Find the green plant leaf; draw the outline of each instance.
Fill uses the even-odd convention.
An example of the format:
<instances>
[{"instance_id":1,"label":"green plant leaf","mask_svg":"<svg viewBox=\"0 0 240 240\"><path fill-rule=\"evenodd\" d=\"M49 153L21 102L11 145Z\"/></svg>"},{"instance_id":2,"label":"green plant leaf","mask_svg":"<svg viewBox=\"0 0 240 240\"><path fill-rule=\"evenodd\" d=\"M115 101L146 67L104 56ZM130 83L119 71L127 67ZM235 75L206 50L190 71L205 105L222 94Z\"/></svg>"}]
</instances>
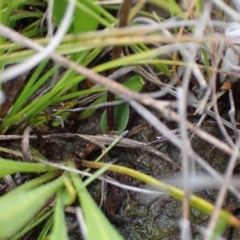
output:
<instances>
[{"instance_id":1,"label":"green plant leaf","mask_svg":"<svg viewBox=\"0 0 240 240\"><path fill-rule=\"evenodd\" d=\"M85 187L77 193L84 215L85 221L87 228L87 234L86 239L89 240L123 240L122 236L120 235L107 219L98 207ZM76 174L71 172L70 174L74 185L77 190L82 185L82 181L79 175ZM74 163L70 162L67 164L73 168L75 168Z\"/></svg>"},{"instance_id":2,"label":"green plant leaf","mask_svg":"<svg viewBox=\"0 0 240 240\"><path fill-rule=\"evenodd\" d=\"M54 1L53 14L53 18L55 23L58 28L60 24L66 10L68 3L69 2L64 0L62 1Z\"/></svg>"},{"instance_id":3,"label":"green plant leaf","mask_svg":"<svg viewBox=\"0 0 240 240\"><path fill-rule=\"evenodd\" d=\"M120 133L124 131L128 123L129 117L129 105L126 103L122 103L124 104L116 105L114 108L114 116L115 130ZM101 122L101 128L103 133L107 133L108 132L107 115L107 111L106 109L102 115Z\"/></svg>"},{"instance_id":4,"label":"green plant leaf","mask_svg":"<svg viewBox=\"0 0 240 240\"><path fill-rule=\"evenodd\" d=\"M79 7L78 4L75 10L74 18L73 22L74 30L75 33L82 33L90 31L96 30L99 23L99 21L91 15L95 15L99 16L99 12L95 12L91 10L90 6L93 5L90 3L95 1L91 0L80 0L78 1L80 5Z\"/></svg>"},{"instance_id":5,"label":"green plant leaf","mask_svg":"<svg viewBox=\"0 0 240 240\"><path fill-rule=\"evenodd\" d=\"M58 191L55 208L54 213L53 228L52 233L50 236L50 240L67 240L68 238L67 229L65 219L64 208L63 199L62 190L63 189L59 190Z\"/></svg>"},{"instance_id":6,"label":"green plant leaf","mask_svg":"<svg viewBox=\"0 0 240 240\"><path fill-rule=\"evenodd\" d=\"M119 105L114 106L114 116L115 130L120 133L124 131L128 123L130 111L129 112L129 107L128 103L124 103ZM137 92L140 92L141 91L144 84L143 80L142 79L139 75L135 75L127 81L125 82L131 90L133 90ZM107 111L106 109L103 113L101 120L101 128L103 133L107 133L108 132L107 115ZM115 98L115 100L122 99L117 95Z\"/></svg>"},{"instance_id":7,"label":"green plant leaf","mask_svg":"<svg viewBox=\"0 0 240 240\"><path fill-rule=\"evenodd\" d=\"M0 198L0 213L1 211L0 220L0 239L5 239L11 237L16 233L30 221L35 215L44 205L49 198L54 195L57 190L63 185L63 178L58 178L57 180L36 188L29 191L24 191L13 193L16 191L14 190Z\"/></svg>"},{"instance_id":8,"label":"green plant leaf","mask_svg":"<svg viewBox=\"0 0 240 240\"><path fill-rule=\"evenodd\" d=\"M92 16L99 16L100 13L97 11L93 11L91 7L93 0L78 0L78 3L76 8L75 9L74 17L73 22L73 32L77 34L78 33L83 33L96 30L99 23L99 21L95 18ZM73 54L73 59L76 60L83 54L85 54L84 52L80 52L80 53ZM87 51L90 52L90 51L91 50Z\"/></svg>"}]
</instances>

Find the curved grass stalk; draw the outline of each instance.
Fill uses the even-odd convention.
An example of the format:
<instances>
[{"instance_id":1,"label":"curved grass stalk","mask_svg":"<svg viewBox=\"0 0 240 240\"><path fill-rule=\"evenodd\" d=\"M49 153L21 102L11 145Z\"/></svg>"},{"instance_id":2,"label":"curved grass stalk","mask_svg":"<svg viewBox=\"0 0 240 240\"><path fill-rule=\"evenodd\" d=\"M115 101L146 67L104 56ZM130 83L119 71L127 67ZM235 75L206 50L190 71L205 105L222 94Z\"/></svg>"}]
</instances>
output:
<instances>
[{"instance_id":1,"label":"curved grass stalk","mask_svg":"<svg viewBox=\"0 0 240 240\"><path fill-rule=\"evenodd\" d=\"M156 188L168 194L175 199L180 201L184 199L184 194L183 190L179 189L168 184L162 182L152 177L145 174L132 169L121 166L115 165L110 165L109 167L108 165L108 170L121 173L135 178ZM205 213L210 214L212 213L214 209L214 205L207 201L201 198L194 195L191 195L190 200L190 205L195 208ZM235 227L240 228L240 220L236 217L226 210L221 210L220 214L220 218L221 218L229 224ZM107 164L103 163L97 162L92 162L83 160L82 163L85 167L92 168L101 168Z\"/></svg>"}]
</instances>

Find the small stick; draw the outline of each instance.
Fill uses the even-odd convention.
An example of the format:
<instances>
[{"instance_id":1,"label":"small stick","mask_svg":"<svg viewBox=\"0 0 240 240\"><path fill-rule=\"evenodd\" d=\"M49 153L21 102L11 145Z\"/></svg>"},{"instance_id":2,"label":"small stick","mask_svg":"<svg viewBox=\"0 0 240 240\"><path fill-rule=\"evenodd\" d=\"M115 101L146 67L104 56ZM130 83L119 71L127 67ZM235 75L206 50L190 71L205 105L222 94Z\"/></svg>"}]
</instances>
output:
<instances>
[{"instance_id":1,"label":"small stick","mask_svg":"<svg viewBox=\"0 0 240 240\"><path fill-rule=\"evenodd\" d=\"M124 0L120 10L120 20L118 28L126 27L127 25L129 12L130 12L131 5L131 1L127 0ZM114 111L114 106L108 106L107 109L107 119L108 131L110 131L110 132L115 130ZM114 46L112 54L112 60L114 60L120 58L120 54L121 52L122 46ZM107 102L112 102L115 100L115 96L113 92L108 91L107 98ZM112 71L115 71L115 69L112 69Z\"/></svg>"}]
</instances>

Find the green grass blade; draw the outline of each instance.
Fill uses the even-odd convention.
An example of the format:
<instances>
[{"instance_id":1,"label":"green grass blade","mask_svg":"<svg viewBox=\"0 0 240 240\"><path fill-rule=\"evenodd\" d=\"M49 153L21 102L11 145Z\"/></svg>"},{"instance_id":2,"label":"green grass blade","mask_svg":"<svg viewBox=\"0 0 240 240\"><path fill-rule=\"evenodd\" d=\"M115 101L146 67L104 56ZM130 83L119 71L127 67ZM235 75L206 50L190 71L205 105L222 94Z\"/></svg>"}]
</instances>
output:
<instances>
[{"instance_id":1,"label":"green grass blade","mask_svg":"<svg viewBox=\"0 0 240 240\"><path fill-rule=\"evenodd\" d=\"M83 119L84 119L92 115L97 109L93 108L91 108L84 110L81 114L80 112L80 117L78 118ZM105 92L105 94L101 96L97 99L91 104L90 105L90 106L94 106L105 102L107 101L107 95Z\"/></svg>"},{"instance_id":2,"label":"green grass blade","mask_svg":"<svg viewBox=\"0 0 240 240\"><path fill-rule=\"evenodd\" d=\"M36 92L36 88L33 90L34 83L36 82L49 60L47 59L40 63L40 64L36 69L28 81L26 85L20 94L20 95L13 106L13 108L10 113L9 116L10 117L17 112L34 92L35 90ZM48 77L50 77L49 75ZM39 85L38 87L40 87Z\"/></svg>"},{"instance_id":3,"label":"green grass blade","mask_svg":"<svg viewBox=\"0 0 240 240\"><path fill-rule=\"evenodd\" d=\"M78 91L68 94L66 94L58 98L55 98L53 104L56 103L63 101L66 101L71 99L75 99L84 95L86 95L86 96L91 94L101 92L105 92L107 89L104 87L100 87L96 88L92 88L80 91ZM62 110L58 111L61 112L61 111ZM77 104L77 101L76 102Z\"/></svg>"},{"instance_id":4,"label":"green grass blade","mask_svg":"<svg viewBox=\"0 0 240 240\"><path fill-rule=\"evenodd\" d=\"M59 189L57 195L56 204L54 210L53 229L49 239L52 240L67 240L68 238L67 229L65 219L64 208L62 192L62 189Z\"/></svg>"},{"instance_id":5,"label":"green grass blade","mask_svg":"<svg viewBox=\"0 0 240 240\"><path fill-rule=\"evenodd\" d=\"M16 15L10 17L10 20L11 22L26 18L39 18L43 17L43 13L39 12L23 12L25 13L20 13Z\"/></svg>"},{"instance_id":6,"label":"green grass blade","mask_svg":"<svg viewBox=\"0 0 240 240\"><path fill-rule=\"evenodd\" d=\"M88 230L86 239L89 240L123 240L123 239L113 226L110 223L98 207L94 201L91 196L85 188L82 189L77 193L81 207L83 211L86 224ZM76 189L80 187L82 183L82 181L79 175L72 173L70 173L73 183ZM75 168L74 164L70 163L69 162L69 166Z\"/></svg>"},{"instance_id":7,"label":"green grass blade","mask_svg":"<svg viewBox=\"0 0 240 240\"><path fill-rule=\"evenodd\" d=\"M142 43L143 44L135 44L133 45L132 43L131 47L138 53L143 53L149 51L149 49L146 45ZM159 63L157 64L153 64L158 70L166 75L166 76L170 76L171 74L171 73L167 67L166 65ZM157 57L155 58L154 59L158 60L156 59L160 59Z\"/></svg>"},{"instance_id":8,"label":"green grass blade","mask_svg":"<svg viewBox=\"0 0 240 240\"><path fill-rule=\"evenodd\" d=\"M37 239L37 240L41 240L45 239L45 238L50 230L51 226L52 228L53 220L53 214L48 220L46 224L44 226Z\"/></svg>"},{"instance_id":9,"label":"green grass blade","mask_svg":"<svg viewBox=\"0 0 240 240\"><path fill-rule=\"evenodd\" d=\"M182 201L184 197L184 191L180 189L160 181L152 177L145 174L129 168L121 166L116 165L112 165L108 167L110 171L118 172L133 177L150 185L168 194L172 197L177 200ZM210 214L212 213L215 207L213 204L197 196L193 195L191 195L190 200L190 206L195 208L205 213ZM221 210L220 213L220 217L225 225L224 221L231 225L239 228L240 227L240 223L239 219L238 219L229 212L225 210ZM95 168L100 168L106 165L105 163L95 162L91 162L85 161L87 162L86 167Z\"/></svg>"}]
</instances>

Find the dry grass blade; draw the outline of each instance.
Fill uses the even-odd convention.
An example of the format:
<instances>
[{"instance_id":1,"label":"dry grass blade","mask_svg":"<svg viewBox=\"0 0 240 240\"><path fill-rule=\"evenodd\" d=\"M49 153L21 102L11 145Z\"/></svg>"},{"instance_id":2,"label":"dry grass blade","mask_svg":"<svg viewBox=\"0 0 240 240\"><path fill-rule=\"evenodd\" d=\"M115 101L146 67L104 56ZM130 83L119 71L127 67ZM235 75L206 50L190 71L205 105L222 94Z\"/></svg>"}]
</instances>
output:
<instances>
[{"instance_id":1,"label":"dry grass blade","mask_svg":"<svg viewBox=\"0 0 240 240\"><path fill-rule=\"evenodd\" d=\"M29 145L29 139L30 133L32 130L32 129L30 126L26 128L23 135L22 140L22 149L23 157L25 161L32 162L33 160Z\"/></svg>"},{"instance_id":2,"label":"dry grass blade","mask_svg":"<svg viewBox=\"0 0 240 240\"><path fill-rule=\"evenodd\" d=\"M113 136L104 136L106 135L101 136L87 135L66 133L68 134L60 134L42 135L43 140L44 139L65 138L74 138L79 137L79 138L98 146L103 149L105 149L105 145L109 145L117 138ZM140 142L130 139L126 138L123 138L116 146L123 147L137 149L141 149L148 152L153 154L169 162L175 166L176 168L180 168L179 167L170 157L154 148L154 147L149 146L148 143L144 143ZM12 140L21 139L24 137L20 135L3 135L1 136L0 137L0 141L3 140ZM29 136L29 139L37 139L37 136L33 135ZM20 152L18 156L22 156ZM13 153L11 154L15 154L17 153Z\"/></svg>"}]
</instances>

